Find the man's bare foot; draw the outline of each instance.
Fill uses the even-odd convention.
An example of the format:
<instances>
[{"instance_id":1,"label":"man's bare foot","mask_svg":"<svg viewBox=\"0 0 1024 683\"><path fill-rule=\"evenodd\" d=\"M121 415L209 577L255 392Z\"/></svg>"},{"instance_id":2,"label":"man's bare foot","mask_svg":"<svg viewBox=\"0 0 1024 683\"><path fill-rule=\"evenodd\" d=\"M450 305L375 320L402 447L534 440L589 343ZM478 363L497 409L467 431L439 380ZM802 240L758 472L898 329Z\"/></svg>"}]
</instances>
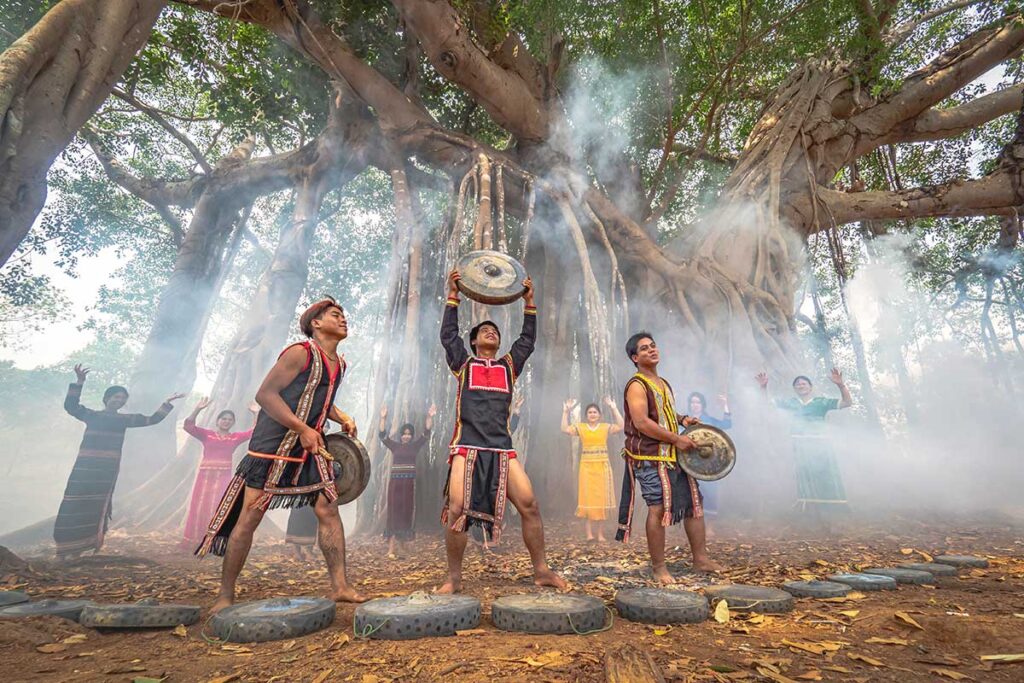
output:
<instances>
[{"instance_id":1,"label":"man's bare foot","mask_svg":"<svg viewBox=\"0 0 1024 683\"><path fill-rule=\"evenodd\" d=\"M433 592L439 594L445 594L449 595L453 594L460 593L462 589L461 579L456 580L454 579L449 579L441 587L435 588Z\"/></svg>"},{"instance_id":2,"label":"man's bare foot","mask_svg":"<svg viewBox=\"0 0 1024 683\"><path fill-rule=\"evenodd\" d=\"M566 590L570 587L566 581L553 571L549 569L535 571L534 582L536 586L546 586L553 587L559 590Z\"/></svg>"},{"instance_id":3,"label":"man's bare foot","mask_svg":"<svg viewBox=\"0 0 1024 683\"><path fill-rule=\"evenodd\" d=\"M697 571L714 573L724 571L725 567L707 557L695 558L693 562L693 568Z\"/></svg>"},{"instance_id":4,"label":"man's bare foot","mask_svg":"<svg viewBox=\"0 0 1024 683\"><path fill-rule=\"evenodd\" d=\"M607 541L606 537L603 535L599 535L596 540L600 543L606 543Z\"/></svg>"},{"instance_id":5,"label":"man's bare foot","mask_svg":"<svg viewBox=\"0 0 1024 683\"><path fill-rule=\"evenodd\" d=\"M216 614L223 609L232 605L233 605L233 598L221 596L219 596L213 605L210 610L210 615Z\"/></svg>"},{"instance_id":6,"label":"man's bare foot","mask_svg":"<svg viewBox=\"0 0 1024 683\"><path fill-rule=\"evenodd\" d=\"M658 583L667 585L671 584L675 584L675 578L670 574L665 565L652 567L652 571L654 578Z\"/></svg>"},{"instance_id":7,"label":"man's bare foot","mask_svg":"<svg viewBox=\"0 0 1024 683\"><path fill-rule=\"evenodd\" d=\"M369 598L360 593L352 587L346 587L332 592L328 597L336 602L359 603L366 602Z\"/></svg>"}]
</instances>

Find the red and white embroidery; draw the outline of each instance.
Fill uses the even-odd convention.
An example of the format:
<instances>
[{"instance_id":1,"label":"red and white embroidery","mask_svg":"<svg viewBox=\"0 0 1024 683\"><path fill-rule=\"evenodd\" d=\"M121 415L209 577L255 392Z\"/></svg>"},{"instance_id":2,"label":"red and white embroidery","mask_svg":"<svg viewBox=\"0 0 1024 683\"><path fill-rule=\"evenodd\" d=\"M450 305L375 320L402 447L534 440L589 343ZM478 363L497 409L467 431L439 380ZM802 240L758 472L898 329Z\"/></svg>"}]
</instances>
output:
<instances>
[{"instance_id":1,"label":"red and white embroidery","mask_svg":"<svg viewBox=\"0 0 1024 683\"><path fill-rule=\"evenodd\" d=\"M470 361L469 368L468 389L473 390L491 391L503 393L510 393L511 389L507 370L504 364L488 364Z\"/></svg>"}]
</instances>

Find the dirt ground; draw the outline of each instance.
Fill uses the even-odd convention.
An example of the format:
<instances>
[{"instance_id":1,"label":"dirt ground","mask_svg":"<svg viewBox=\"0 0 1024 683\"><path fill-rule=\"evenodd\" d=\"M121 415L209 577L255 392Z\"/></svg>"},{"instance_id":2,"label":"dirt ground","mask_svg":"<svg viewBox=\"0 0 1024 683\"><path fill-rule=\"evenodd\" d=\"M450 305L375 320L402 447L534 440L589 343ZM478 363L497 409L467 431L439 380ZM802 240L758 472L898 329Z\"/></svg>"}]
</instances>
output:
<instances>
[{"instance_id":1,"label":"dirt ground","mask_svg":"<svg viewBox=\"0 0 1024 683\"><path fill-rule=\"evenodd\" d=\"M716 522L711 551L731 569L718 577L690 573L685 543L679 526L670 532L670 567L685 587L697 590L711 583L728 582L776 586L787 580L825 576L832 572L911 561L942 551L987 556L991 567L965 571L932 587L902 586L894 592L854 594L840 601L799 600L793 612L773 617L732 613L728 621L669 627L644 625L616 618L610 630L587 636L514 635L497 630L489 621L489 603L497 596L535 591L519 534L510 528L497 551L486 554L472 545L467 554L465 592L482 599L484 616L479 628L455 637L396 642L358 639L353 632L353 606L341 604L330 628L297 640L247 645L221 644L204 636L203 621L183 631L99 632L56 617L5 621L0 628L0 681L293 681L378 683L403 680L528 681L605 681L606 659L632 646L647 652L666 681L942 681L1024 681L1024 664L981 661L981 655L1024 654L1024 523L1018 521L913 519L891 516L883 520L847 522L829 534L790 527L760 527L750 522ZM145 597L210 606L218 582L219 559L193 560L168 536L130 537L115 531L101 555L62 566L30 556L26 568L6 563L0 570L0 588L24 590L34 597L86 598L102 602L131 602ZM649 583L642 532L627 545L585 543L576 525L556 524L548 528L549 559L579 590L612 603L616 589ZM433 588L443 580L443 550L439 535L421 535L399 560L387 560L382 539L355 539L349 543L350 574L362 590L378 598ZM321 558L302 563L288 556L282 544L257 545L241 580L239 600L325 593L326 581Z\"/></svg>"}]
</instances>

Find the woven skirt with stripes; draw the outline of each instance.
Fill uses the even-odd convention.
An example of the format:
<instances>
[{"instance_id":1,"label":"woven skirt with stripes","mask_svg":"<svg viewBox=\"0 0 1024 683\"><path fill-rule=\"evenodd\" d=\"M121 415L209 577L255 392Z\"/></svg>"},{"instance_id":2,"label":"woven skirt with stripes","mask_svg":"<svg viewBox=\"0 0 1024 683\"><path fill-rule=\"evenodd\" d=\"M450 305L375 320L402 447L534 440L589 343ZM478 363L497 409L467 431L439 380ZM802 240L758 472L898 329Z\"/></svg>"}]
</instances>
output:
<instances>
[{"instance_id":1,"label":"woven skirt with stripes","mask_svg":"<svg viewBox=\"0 0 1024 683\"><path fill-rule=\"evenodd\" d=\"M54 527L54 536L58 556L73 554L89 550L98 550L102 547L111 516L111 501L119 470L121 455L120 451L102 451L81 449L69 477Z\"/></svg>"}]
</instances>

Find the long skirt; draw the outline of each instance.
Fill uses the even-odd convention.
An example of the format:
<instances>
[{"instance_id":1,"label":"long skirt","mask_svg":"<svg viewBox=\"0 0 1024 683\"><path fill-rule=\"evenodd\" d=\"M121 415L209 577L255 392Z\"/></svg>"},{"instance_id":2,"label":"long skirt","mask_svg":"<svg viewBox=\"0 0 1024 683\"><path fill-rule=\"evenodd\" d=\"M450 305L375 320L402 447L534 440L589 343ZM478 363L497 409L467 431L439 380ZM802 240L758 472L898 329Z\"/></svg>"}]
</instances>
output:
<instances>
[{"instance_id":1,"label":"long skirt","mask_svg":"<svg viewBox=\"0 0 1024 683\"><path fill-rule=\"evenodd\" d=\"M397 475L393 472L388 482L387 497L387 515L386 526L383 534L386 539L392 537L403 541L412 539L415 535L414 526L415 504L415 473L410 474L402 473Z\"/></svg>"},{"instance_id":2,"label":"long skirt","mask_svg":"<svg viewBox=\"0 0 1024 683\"><path fill-rule=\"evenodd\" d=\"M838 463L827 435L793 435L793 443L797 482L797 506L803 510L814 508L821 509L842 509L847 507L846 495Z\"/></svg>"},{"instance_id":3,"label":"long skirt","mask_svg":"<svg viewBox=\"0 0 1024 683\"><path fill-rule=\"evenodd\" d=\"M73 554L89 550L98 550L102 547L111 515L111 501L119 470L121 455L120 451L104 451L81 449L69 477L54 527L54 537L58 556Z\"/></svg>"},{"instance_id":4,"label":"long skirt","mask_svg":"<svg viewBox=\"0 0 1024 683\"><path fill-rule=\"evenodd\" d=\"M312 506L291 508L286 531L285 543L303 546L312 546L316 542L318 527L318 519Z\"/></svg>"},{"instance_id":5,"label":"long skirt","mask_svg":"<svg viewBox=\"0 0 1024 683\"><path fill-rule=\"evenodd\" d=\"M610 511L616 508L612 472L607 455L600 457L585 457L580 461L578 481L578 505L575 513L577 517L598 521L608 520Z\"/></svg>"},{"instance_id":6,"label":"long skirt","mask_svg":"<svg viewBox=\"0 0 1024 683\"><path fill-rule=\"evenodd\" d=\"M714 481L702 481L700 487L703 498L703 506L705 514L713 516L718 514L718 491L717 493L718 482Z\"/></svg>"},{"instance_id":7,"label":"long skirt","mask_svg":"<svg viewBox=\"0 0 1024 683\"><path fill-rule=\"evenodd\" d=\"M191 548L203 540L210 520L214 515L223 493L232 479L233 469L230 460L223 462L201 463L192 490L188 512L185 523L183 538L183 544Z\"/></svg>"}]
</instances>

